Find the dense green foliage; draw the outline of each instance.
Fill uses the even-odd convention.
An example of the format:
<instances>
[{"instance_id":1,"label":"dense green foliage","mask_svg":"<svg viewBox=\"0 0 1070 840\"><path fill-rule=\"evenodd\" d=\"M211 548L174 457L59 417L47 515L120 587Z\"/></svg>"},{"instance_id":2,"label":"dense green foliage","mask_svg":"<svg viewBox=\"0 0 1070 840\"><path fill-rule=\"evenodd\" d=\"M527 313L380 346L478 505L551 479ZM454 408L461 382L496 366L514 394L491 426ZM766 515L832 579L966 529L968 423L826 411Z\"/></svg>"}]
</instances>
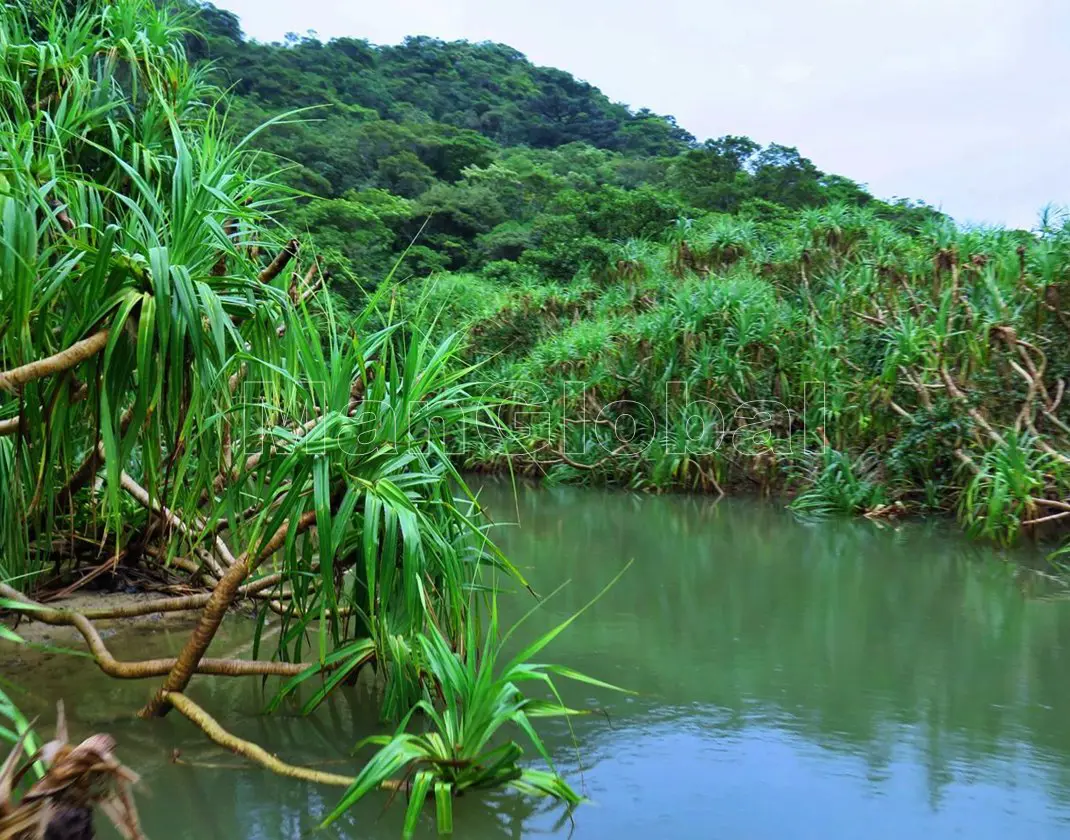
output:
<instances>
[{"instance_id":1,"label":"dense green foliage","mask_svg":"<svg viewBox=\"0 0 1070 840\"><path fill-rule=\"evenodd\" d=\"M451 828L450 798L466 789L505 784L574 804L579 798L555 772L530 771L500 732L511 727L542 753L532 714L569 715L550 679L577 673L527 662L563 625L505 663L493 608L499 583L526 584L495 546L448 449L468 466L654 489L790 491L800 513L954 510L974 534L1005 542L1070 520L1070 413L1063 393L1070 374L1070 227L1052 221L1037 233L961 229L922 204L880 202L851 180L822 172L794 149L731 135L699 144L670 119L612 103L594 88L497 45L410 39L398 47L295 38L280 46L244 42L233 16L204 5L165 9L147 0L77 3L22 0L0 17L0 580L6 595L104 563L181 569L214 590L200 622L146 714L185 688L241 584L257 585L261 627L270 609L283 616L273 658L294 664L275 706L313 686L306 711L371 662L382 680L382 716L403 723L352 786L341 806L400 775L414 783L407 831L433 788L442 830ZM521 692L522 681L541 683L549 700Z\"/></svg>"},{"instance_id":2,"label":"dense green foliage","mask_svg":"<svg viewBox=\"0 0 1070 840\"><path fill-rule=\"evenodd\" d=\"M458 442L474 467L501 468L512 465L559 480L606 481L640 488L731 489L794 493L797 511L897 515L909 511L955 510L967 527L979 535L1012 543L1024 529L1060 527L1070 511L1070 413L1062 394L1070 373L1070 227L1053 227L1038 235L992 230L964 231L938 220L910 236L865 208L832 205L821 209L782 212L766 220L718 214L676 222L657 240L631 240L614 246L609 267L583 270L569 282L523 281L507 285L473 274L432 277L426 284L439 301L441 326L466 332L470 357L481 362L495 394L526 405L502 413L526 444L483 436Z\"/></svg>"},{"instance_id":3,"label":"dense green foliage","mask_svg":"<svg viewBox=\"0 0 1070 840\"><path fill-rule=\"evenodd\" d=\"M311 106L328 102L346 107L352 113L413 125L439 123L435 130L448 136L445 126L477 132L504 146L554 147L578 140L600 148L647 153L674 153L694 140L671 120L646 112L634 115L627 107L612 102L595 88L558 69L532 66L518 51L501 44L446 43L429 37L409 37L399 46L376 46L355 38L338 38L325 44L312 37L288 36L284 47L243 42L238 19L229 12L206 6L197 23L199 37L193 38L191 54L219 60L233 77L235 95L251 98L268 107Z\"/></svg>"},{"instance_id":4,"label":"dense green foliage","mask_svg":"<svg viewBox=\"0 0 1070 840\"><path fill-rule=\"evenodd\" d=\"M837 510L895 516L907 510L954 510L976 534L1008 542L1033 525L1058 528L1066 520L1068 418L1061 392L1070 367L1065 351L1069 232L1057 221L1037 233L958 229L948 218L915 201L882 202L850 179L822 172L795 149L731 135L699 143L668 118L610 103L598 90L561 73L534 66L506 46L412 38L397 46L293 36L274 46L244 41L234 16L204 5L195 49L235 85L237 119L262 119L285 108L326 105L265 134L258 142L295 163L286 178L310 195L298 200L293 219L313 235L336 274L333 289L353 300L352 278L372 289L400 259L400 277L409 279L412 317L467 337L466 358L480 363L497 396L532 404L500 413L522 440L456 439L469 466L499 470L514 465L562 480L603 480L639 487L790 491L796 510L813 513Z\"/></svg>"},{"instance_id":5,"label":"dense green foliage","mask_svg":"<svg viewBox=\"0 0 1070 840\"><path fill-rule=\"evenodd\" d=\"M208 4L200 8L197 26L205 35L189 37L194 54L214 62L216 77L232 87L231 118L250 128L286 110L309 107L298 119L263 132L256 143L294 164L284 176L292 186L319 199L301 202L289 218L295 227L309 230L336 276L355 277L364 285L378 284L404 252L401 277L422 276L439 269L477 271L499 280L525 274L567 282L585 264L605 264L613 240L656 235L673 219L709 211L769 213L778 205L803 208L838 201L871 206L883 216L910 224L934 213L904 201L891 206L874 200L861 186L845 178L823 173L795 149L774 144L764 149L746 137L728 136L700 143L669 118L611 103L600 91L562 71L536 67L510 47L490 43L444 42L424 37L409 38L399 46L377 46L349 37L323 43L311 37L289 37L284 45L243 41L237 18Z\"/></svg>"},{"instance_id":6,"label":"dense green foliage","mask_svg":"<svg viewBox=\"0 0 1070 840\"><path fill-rule=\"evenodd\" d=\"M210 674L297 674L296 684L316 683L311 705L370 663L383 680L382 716L404 721L428 699L457 689L440 681L448 657L471 664L499 641L487 635L485 609L501 583L523 590L524 580L487 538L482 512L443 449L448 436L489 418L487 401L472 391L472 370L458 359L459 336L432 339L381 311L385 292L342 319L322 287L315 251L276 224L288 194L273 178L273 159L234 136L224 116L227 100L183 51L188 8L159 7L150 0L77 3L28 0L5 7L0 23L0 513L0 607L35 613L18 591L66 583L126 565L157 575L183 574L212 591L199 622L143 716L157 714L188 685L228 609L242 593L256 598L259 620L253 657L272 638L273 662L230 662ZM506 783L575 804L579 799L553 771L520 777L518 747L502 758L490 777L471 772L464 786ZM513 725L531 736L528 700L512 682L498 686L517 706L496 712L495 730ZM161 675L154 663L117 663L104 669L131 678ZM448 766L431 764L419 777L455 794ZM281 614L278 634L260 636L269 610ZM105 659L83 620L78 626L103 668ZM0 693L0 712L21 727L15 711ZM435 668L427 663L427 639L438 639ZM552 700L538 703L542 712L570 713ZM482 750L461 732L457 749ZM69 623L69 613L50 611L52 623Z\"/></svg>"}]
</instances>

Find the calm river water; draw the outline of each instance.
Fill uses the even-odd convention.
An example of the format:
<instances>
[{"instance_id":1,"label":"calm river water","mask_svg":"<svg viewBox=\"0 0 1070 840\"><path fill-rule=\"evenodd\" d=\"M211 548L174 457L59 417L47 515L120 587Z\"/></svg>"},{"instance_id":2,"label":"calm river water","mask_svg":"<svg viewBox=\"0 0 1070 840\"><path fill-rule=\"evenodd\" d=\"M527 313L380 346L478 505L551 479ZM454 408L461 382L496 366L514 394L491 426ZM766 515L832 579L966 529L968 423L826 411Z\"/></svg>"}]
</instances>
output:
<instances>
[{"instance_id":1,"label":"calm river water","mask_svg":"<svg viewBox=\"0 0 1070 840\"><path fill-rule=\"evenodd\" d=\"M543 656L638 692L627 696L573 685L564 692L567 702L606 710L568 726L549 720L541 728L559 766L593 801L577 810L574 827L556 809L512 795L464 798L456 805L455 835L466 840L531 837L618 838L943 838L1066 837L1070 831L1070 600L993 549L971 544L940 523L884 529L860 520L804 524L771 504L520 486L516 499L508 485L489 482L482 497L500 526L496 538L541 593L571 581L530 623L526 638L564 618L598 592L630 559L635 562L619 582L546 651ZM128 719L155 683L120 683L101 675L87 660L20 655L18 663L6 650L0 675L24 686L18 700L50 722L54 698L65 697L75 736L102 729L118 737L121 757L144 775L141 809L150 840L281 840L309 836L340 791L279 779L215 748L177 713L153 724ZM349 748L375 729L375 708L355 689L337 695L312 718L258 716L266 696L256 680L199 679L190 694L239 734L258 741L288 760L350 773ZM374 795L323 837L399 838L403 807ZM133 657L177 649L185 634L165 627L116 632L108 641L118 654ZM244 627L212 648L219 655L241 644ZM427 811L423 835L434 836L433 813ZM188 762L207 766L172 763L174 749Z\"/></svg>"}]
</instances>

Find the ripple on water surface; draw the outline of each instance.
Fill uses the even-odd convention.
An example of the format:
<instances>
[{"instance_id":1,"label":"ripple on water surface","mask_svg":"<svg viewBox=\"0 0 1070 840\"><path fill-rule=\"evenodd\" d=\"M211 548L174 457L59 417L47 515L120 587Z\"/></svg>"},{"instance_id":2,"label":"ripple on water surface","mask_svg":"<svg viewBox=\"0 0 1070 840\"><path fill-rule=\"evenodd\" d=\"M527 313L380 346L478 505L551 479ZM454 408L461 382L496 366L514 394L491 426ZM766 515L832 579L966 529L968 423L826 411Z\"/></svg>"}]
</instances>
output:
<instances>
[{"instance_id":1,"label":"ripple on water surface","mask_svg":"<svg viewBox=\"0 0 1070 840\"><path fill-rule=\"evenodd\" d=\"M548 720L542 728L557 764L594 801L577 811L573 828L557 809L504 794L463 798L456 812L457 836L470 840L530 836L597 838L741 838L1066 837L1070 820L1070 606L992 549L970 544L942 524L910 525L892 530L853 520L802 524L772 504L521 487L515 503L507 486L488 481L482 497L498 520L520 520L496 529L497 539L541 592L572 582L529 622L527 639L584 605L630 558L635 563L612 589L542 655L638 692L628 696L562 683L565 701L605 712L567 724ZM337 791L270 777L215 749L177 715L149 725L123 717L147 697L151 684L110 682L84 660L61 660L43 668L4 655L0 675L23 684L30 710L44 712L59 693L67 699L76 733L103 726L119 737L122 757L143 772L152 797L142 797L146 825L152 840L287 840L305 836L336 800ZM354 690L340 693L310 719L257 717L264 698L255 681L198 679L193 695L234 729L293 762L329 762L328 769L351 771L350 746L375 729L375 710ZM383 800L371 797L327 836L375 838L400 837L401 807L382 814ZM176 650L183 630L170 626L117 634L110 642L131 657ZM217 653L247 642L248 626L219 641ZM170 763L175 748L190 762L198 767ZM421 828L433 837L430 812Z\"/></svg>"}]
</instances>

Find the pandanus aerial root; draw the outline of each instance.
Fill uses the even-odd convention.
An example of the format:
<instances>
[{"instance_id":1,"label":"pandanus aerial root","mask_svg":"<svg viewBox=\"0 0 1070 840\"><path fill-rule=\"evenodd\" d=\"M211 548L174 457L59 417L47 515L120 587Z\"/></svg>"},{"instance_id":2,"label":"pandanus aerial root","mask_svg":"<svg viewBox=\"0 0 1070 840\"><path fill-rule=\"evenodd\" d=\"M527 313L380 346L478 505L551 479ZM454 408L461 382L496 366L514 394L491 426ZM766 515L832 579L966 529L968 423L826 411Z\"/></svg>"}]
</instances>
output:
<instances>
[{"instance_id":1,"label":"pandanus aerial root","mask_svg":"<svg viewBox=\"0 0 1070 840\"><path fill-rule=\"evenodd\" d=\"M205 710L184 694L176 692L168 692L163 699L203 732L211 741L235 754L243 757L278 775L320 784L349 787L356 781L356 777L326 772L286 763L255 743L239 738L226 730ZM405 789L404 781L387 780L379 784L380 789L396 793Z\"/></svg>"}]
</instances>

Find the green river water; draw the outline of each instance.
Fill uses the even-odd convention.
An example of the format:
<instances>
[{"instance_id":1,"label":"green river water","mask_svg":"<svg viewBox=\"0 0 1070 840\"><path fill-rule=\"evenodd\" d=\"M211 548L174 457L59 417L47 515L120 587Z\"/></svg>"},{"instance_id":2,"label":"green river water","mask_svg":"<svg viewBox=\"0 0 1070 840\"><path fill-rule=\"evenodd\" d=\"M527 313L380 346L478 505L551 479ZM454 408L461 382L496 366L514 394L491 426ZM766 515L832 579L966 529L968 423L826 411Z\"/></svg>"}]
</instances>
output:
<instances>
[{"instance_id":1,"label":"green river water","mask_svg":"<svg viewBox=\"0 0 1070 840\"><path fill-rule=\"evenodd\" d=\"M777 506L751 502L520 487L515 501L509 485L489 482L482 496L496 520L520 522L497 530L497 540L542 593L571 581L531 622L527 639L584 604L626 564L635 562L616 585L545 652L544 656L638 692L626 696L573 685L564 692L567 702L606 710L574 723L543 722L542 731L560 769L594 801L576 810L574 827L554 808L509 794L462 798L456 806L455 835L466 840L531 837L631 838L1055 838L1070 834L1070 604L1055 587L1007 562L1012 557L968 542L941 522L884 528L860 520L801 523ZM5 651L0 673L25 687L19 702L50 721L53 700L64 696L75 736L102 729L118 737L121 757L144 775L140 807L150 840L287 840L310 835L340 791L279 779L219 750L177 714L151 724L127 718L155 683L121 683L104 677L88 661ZM256 740L289 761L352 773L351 746L375 729L375 708L358 688L339 693L312 718L257 715L267 696L255 679L200 678L189 693L237 734ZM399 838L403 807L375 794L322 837ZM108 640L118 655L133 658L177 649L185 637L180 627L162 625L114 631ZM240 646L249 628L240 626L212 648L219 655ZM433 837L433 814L428 810L423 836ZM172 763L173 749L193 765Z\"/></svg>"}]
</instances>

